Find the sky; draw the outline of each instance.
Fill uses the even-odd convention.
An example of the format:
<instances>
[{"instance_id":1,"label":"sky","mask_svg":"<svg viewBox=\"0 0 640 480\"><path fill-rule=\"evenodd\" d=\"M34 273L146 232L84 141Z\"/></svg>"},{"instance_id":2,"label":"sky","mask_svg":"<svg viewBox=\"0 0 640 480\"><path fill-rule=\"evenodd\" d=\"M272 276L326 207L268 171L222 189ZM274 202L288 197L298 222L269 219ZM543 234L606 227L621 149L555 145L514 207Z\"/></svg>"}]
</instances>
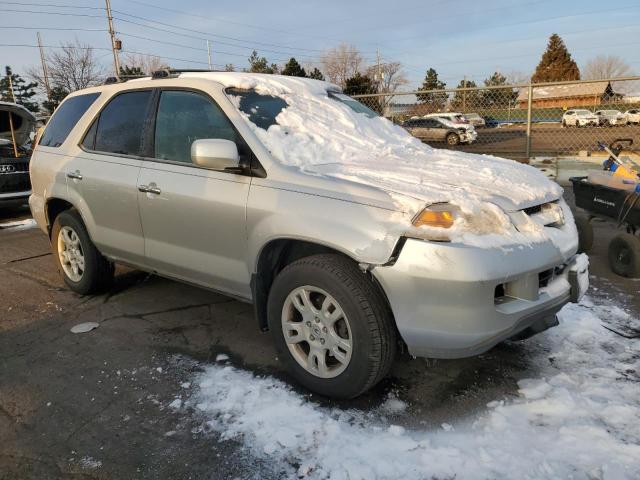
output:
<instances>
[{"instance_id":1,"label":"sky","mask_svg":"<svg viewBox=\"0 0 640 480\"><path fill-rule=\"evenodd\" d=\"M561 34L579 67L598 54L618 55L640 73L640 1L630 0L601 2L594 0L494 0L474 1L428 0L393 2L379 0L340 2L325 0L290 1L280 0L261 1L161 0L111 0L115 27L125 51L159 55L175 68L208 68L206 39L211 41L213 63L219 68L230 62L240 69L248 65L247 59L254 48L271 62L283 64L292 56L305 66L317 66L321 52L345 42L359 49L368 63L375 63L378 51L383 62L400 61L410 83L406 88L418 88L427 68L434 67L448 87L455 87L463 77L480 84L495 71L527 78L532 73L552 33ZM39 64L38 48L16 45L36 45L36 32L40 30L46 50L77 39L96 48L95 53L107 70L113 69L104 0L18 0L11 2L0 0L0 65L11 65L16 73L24 73L27 67Z\"/></svg>"}]
</instances>

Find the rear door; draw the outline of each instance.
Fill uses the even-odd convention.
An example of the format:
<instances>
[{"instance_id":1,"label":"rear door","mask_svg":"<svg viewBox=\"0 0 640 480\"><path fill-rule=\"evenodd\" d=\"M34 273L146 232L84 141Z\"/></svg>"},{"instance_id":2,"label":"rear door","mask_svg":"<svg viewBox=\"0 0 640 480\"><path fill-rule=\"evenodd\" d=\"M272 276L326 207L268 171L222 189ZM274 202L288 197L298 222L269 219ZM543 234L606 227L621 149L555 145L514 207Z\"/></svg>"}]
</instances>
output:
<instances>
[{"instance_id":1,"label":"rear door","mask_svg":"<svg viewBox=\"0 0 640 480\"><path fill-rule=\"evenodd\" d=\"M96 117L81 142L82 152L69 161L66 168L68 189L83 202L84 215L89 215L94 226L93 241L103 253L127 261L140 264L144 259L144 243L138 207L137 182L142 161L144 132L147 124L152 95L152 89L121 92L111 99Z\"/></svg>"},{"instance_id":2,"label":"rear door","mask_svg":"<svg viewBox=\"0 0 640 480\"><path fill-rule=\"evenodd\" d=\"M246 233L246 203L250 185L250 177L233 173L210 170L193 165L190 154L191 144L198 139L225 139L235 141L242 159L249 155L248 148L220 107L206 94L196 91L172 89L161 89L156 102L157 111L152 129L153 147L148 159L143 163L138 184L138 197L145 242L146 263L159 272L230 293L250 298L249 273L246 263L247 240Z\"/></svg>"}]
</instances>

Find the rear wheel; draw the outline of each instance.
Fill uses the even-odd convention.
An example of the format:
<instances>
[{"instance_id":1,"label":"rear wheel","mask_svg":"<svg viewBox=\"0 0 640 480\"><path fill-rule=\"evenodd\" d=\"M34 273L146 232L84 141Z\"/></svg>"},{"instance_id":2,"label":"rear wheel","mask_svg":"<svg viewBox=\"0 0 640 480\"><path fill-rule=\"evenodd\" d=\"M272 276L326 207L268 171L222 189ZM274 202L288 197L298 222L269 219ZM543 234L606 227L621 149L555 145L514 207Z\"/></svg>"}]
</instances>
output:
<instances>
[{"instance_id":1,"label":"rear wheel","mask_svg":"<svg viewBox=\"0 0 640 480\"><path fill-rule=\"evenodd\" d=\"M363 274L353 262L339 255L323 254L300 259L284 268L276 278L269 294L268 305L268 322L280 357L296 381L311 391L333 398L354 398L378 383L387 373L395 356L396 336L389 309L372 281Z\"/></svg>"},{"instance_id":2,"label":"rear wheel","mask_svg":"<svg viewBox=\"0 0 640 480\"><path fill-rule=\"evenodd\" d=\"M69 210L61 213L55 219L51 234L51 242L56 264L63 277L64 282L72 291L84 295L103 291L111 284L114 274L114 265L101 255L91 240L80 216L75 210Z\"/></svg>"},{"instance_id":3,"label":"rear wheel","mask_svg":"<svg viewBox=\"0 0 640 480\"><path fill-rule=\"evenodd\" d=\"M578 252L583 253L588 253L591 249L593 245L594 238L593 227L589 218L580 214L575 217L575 222L578 232L579 243Z\"/></svg>"},{"instance_id":4,"label":"rear wheel","mask_svg":"<svg viewBox=\"0 0 640 480\"><path fill-rule=\"evenodd\" d=\"M458 134L456 133L450 132L452 133L447 134L446 139L447 144L450 145L454 146L459 144L460 142L460 138Z\"/></svg>"},{"instance_id":5,"label":"rear wheel","mask_svg":"<svg viewBox=\"0 0 640 480\"><path fill-rule=\"evenodd\" d=\"M640 276L640 239L631 234L625 233L617 236L610 242L608 250L608 257L611 269L615 273L621 276L635 278Z\"/></svg>"}]
</instances>

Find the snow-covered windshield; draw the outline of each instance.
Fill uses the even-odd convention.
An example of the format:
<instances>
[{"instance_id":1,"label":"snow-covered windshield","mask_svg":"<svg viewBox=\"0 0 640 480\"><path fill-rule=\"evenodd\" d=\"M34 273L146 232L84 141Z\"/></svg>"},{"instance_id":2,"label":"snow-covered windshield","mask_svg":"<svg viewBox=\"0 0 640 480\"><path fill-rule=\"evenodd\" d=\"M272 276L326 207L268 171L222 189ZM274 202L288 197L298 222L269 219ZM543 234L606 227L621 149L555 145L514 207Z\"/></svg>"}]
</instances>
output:
<instances>
[{"instance_id":1,"label":"snow-covered windshield","mask_svg":"<svg viewBox=\"0 0 640 480\"><path fill-rule=\"evenodd\" d=\"M247 115L250 121L261 129L268 130L270 126L277 124L276 118L288 105L286 101L281 97L258 92L254 90L250 90L234 88L229 88L225 91L236 103L240 111ZM347 106L356 113L361 113L370 118L374 118L379 116L376 112L352 98L339 92L333 91L328 91L327 94L329 98L337 101Z\"/></svg>"}]
</instances>

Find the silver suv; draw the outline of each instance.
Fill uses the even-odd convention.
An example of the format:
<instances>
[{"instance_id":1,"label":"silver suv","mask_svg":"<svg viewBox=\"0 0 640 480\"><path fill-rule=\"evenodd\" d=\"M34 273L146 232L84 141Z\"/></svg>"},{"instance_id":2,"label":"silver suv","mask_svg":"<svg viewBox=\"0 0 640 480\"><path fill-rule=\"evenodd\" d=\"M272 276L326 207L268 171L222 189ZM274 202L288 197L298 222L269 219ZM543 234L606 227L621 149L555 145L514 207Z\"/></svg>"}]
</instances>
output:
<instances>
[{"instance_id":1,"label":"silver suv","mask_svg":"<svg viewBox=\"0 0 640 480\"><path fill-rule=\"evenodd\" d=\"M34 218L51 239L54 258L68 288L83 295L107 289L114 275L114 263L123 263L170 278L203 286L254 304L258 328L271 331L282 360L299 383L325 396L348 398L363 393L387 374L399 346L416 357L457 358L480 354L505 339L526 337L555 324L555 313L568 301L577 301L588 287L587 257L576 254L578 238L572 215L562 198L562 189L534 169L508 160L433 149L330 84L309 79L238 73L166 73L149 78L87 89L70 95L52 116L35 149L31 165L33 188L30 204Z\"/></svg>"}]
</instances>

